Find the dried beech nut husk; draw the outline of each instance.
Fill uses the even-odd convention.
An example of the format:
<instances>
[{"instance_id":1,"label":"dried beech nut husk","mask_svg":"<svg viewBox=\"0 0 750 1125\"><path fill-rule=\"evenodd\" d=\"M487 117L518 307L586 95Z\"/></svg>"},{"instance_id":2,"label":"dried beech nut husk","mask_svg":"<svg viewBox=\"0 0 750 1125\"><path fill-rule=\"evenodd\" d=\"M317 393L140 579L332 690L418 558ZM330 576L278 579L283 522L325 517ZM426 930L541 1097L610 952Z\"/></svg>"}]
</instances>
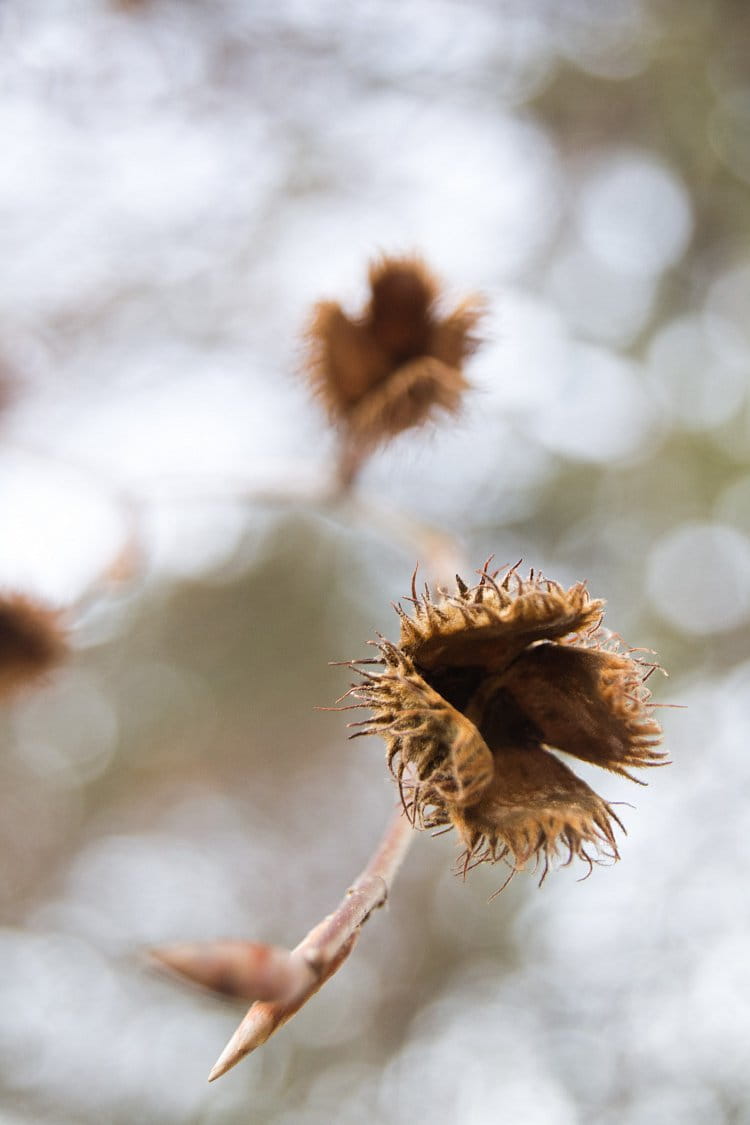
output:
<instances>
[{"instance_id":1,"label":"dried beech nut husk","mask_svg":"<svg viewBox=\"0 0 750 1125\"><path fill-rule=\"evenodd\" d=\"M445 316L440 313L440 284L419 257L381 257L369 269L370 300L359 316L349 317L337 302L321 302L315 306L308 329L307 374L331 420L359 450L369 450L406 429L421 426L438 408L455 415L469 385L463 373L463 365L479 344L475 332L485 305L476 295L467 298Z\"/></svg>"},{"instance_id":2,"label":"dried beech nut husk","mask_svg":"<svg viewBox=\"0 0 750 1125\"><path fill-rule=\"evenodd\" d=\"M387 761L411 820L418 828L454 827L465 849L459 866L465 871L476 863L504 861L515 871L534 863L542 866L542 879L556 857L567 863L578 857L588 864L619 856L612 826L623 826L611 807L552 752L559 751L635 780L629 770L666 763L646 681L655 667L602 627L603 601L591 598L583 582L566 588L533 572L523 579L516 568L490 573L485 566L476 585L468 586L458 577L455 593L412 590L410 614L398 605L401 627L398 645L379 638L379 660L352 662L361 678L348 693L373 712L356 734L381 734L386 741Z\"/></svg>"},{"instance_id":3,"label":"dried beech nut husk","mask_svg":"<svg viewBox=\"0 0 750 1125\"><path fill-rule=\"evenodd\" d=\"M67 655L68 647L60 613L26 596L16 593L0 593L0 701L4 701L43 680Z\"/></svg>"}]
</instances>

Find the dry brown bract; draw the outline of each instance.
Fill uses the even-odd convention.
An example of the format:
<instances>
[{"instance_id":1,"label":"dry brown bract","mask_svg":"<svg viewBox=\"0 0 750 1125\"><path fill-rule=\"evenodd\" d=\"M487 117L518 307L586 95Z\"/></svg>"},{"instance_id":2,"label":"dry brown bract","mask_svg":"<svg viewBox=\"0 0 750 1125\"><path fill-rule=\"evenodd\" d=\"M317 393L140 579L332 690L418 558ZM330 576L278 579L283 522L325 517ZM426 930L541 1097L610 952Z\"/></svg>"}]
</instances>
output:
<instances>
[{"instance_id":1,"label":"dry brown bract","mask_svg":"<svg viewBox=\"0 0 750 1125\"><path fill-rule=\"evenodd\" d=\"M413 823L420 828L455 827L465 847L463 871L479 862L508 861L513 873L533 861L542 864L542 879L555 856L583 858L590 866L598 857L619 858L612 823L622 826L613 810L547 748L552 748L626 776L631 768L663 764L665 755L656 749L662 737L644 683L655 666L637 659L600 625L604 601L591 599L582 583L566 589L533 573L523 580L515 569L491 573L483 569L478 585L468 588L458 577L456 594L440 591L436 601L427 588L421 599L412 587L413 617L398 606L402 630L398 646L380 639L381 660L352 662L384 666L382 671L357 668L364 680L349 691L373 712L358 734L383 734L387 745L387 759Z\"/></svg>"},{"instance_id":2,"label":"dry brown bract","mask_svg":"<svg viewBox=\"0 0 750 1125\"><path fill-rule=\"evenodd\" d=\"M455 414L468 384L462 372L463 363L478 345L473 333L482 314L482 303L475 297L466 299L450 314L441 318L436 311L440 286L421 260L415 257L393 258L384 257L371 265L369 275L371 298L360 317L351 319L335 301L316 304L309 330L309 372L311 383L323 402L332 421L344 429L349 439L368 449L406 429L421 425L436 407Z\"/></svg>"},{"instance_id":3,"label":"dry brown bract","mask_svg":"<svg viewBox=\"0 0 750 1125\"><path fill-rule=\"evenodd\" d=\"M58 613L20 594L0 594L0 701L4 701L25 687L30 686L63 660L67 652L67 644Z\"/></svg>"}]
</instances>

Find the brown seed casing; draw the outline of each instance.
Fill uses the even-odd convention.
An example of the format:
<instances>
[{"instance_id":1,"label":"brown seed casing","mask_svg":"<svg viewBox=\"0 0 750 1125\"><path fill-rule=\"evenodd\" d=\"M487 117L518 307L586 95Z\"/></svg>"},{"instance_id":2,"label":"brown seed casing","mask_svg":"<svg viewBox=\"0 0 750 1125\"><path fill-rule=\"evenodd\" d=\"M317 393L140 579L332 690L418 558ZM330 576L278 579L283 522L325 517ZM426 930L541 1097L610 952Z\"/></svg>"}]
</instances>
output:
<instances>
[{"instance_id":1,"label":"brown seed casing","mask_svg":"<svg viewBox=\"0 0 750 1125\"><path fill-rule=\"evenodd\" d=\"M484 569L477 585L469 587L457 577L457 593L411 593L412 616L397 606L402 624L399 645L379 639L381 672L357 668L363 680L350 691L373 714L358 733L384 736L388 761L414 825L421 828L455 827L465 847L463 869L477 862L507 860L515 872L532 861L541 862L544 876L552 859L562 854L566 863L578 856L591 865L599 856L619 858L612 825L621 823L610 806L550 751L560 751L630 778L630 769L664 764L665 754L657 749L661 738L645 681L655 665L642 662L601 627L603 601L592 599L581 582L567 589L533 572L524 580L515 569L491 573Z\"/></svg>"},{"instance_id":2,"label":"brown seed casing","mask_svg":"<svg viewBox=\"0 0 750 1125\"><path fill-rule=\"evenodd\" d=\"M4 701L26 687L32 685L63 660L67 652L67 644L58 613L21 594L8 593L0 595L0 701Z\"/></svg>"},{"instance_id":3,"label":"brown seed casing","mask_svg":"<svg viewBox=\"0 0 750 1125\"><path fill-rule=\"evenodd\" d=\"M441 287L418 257L382 258L370 265L369 276L371 297L359 317L350 318L335 301L316 304L308 330L308 377L333 422L345 432L349 440L370 449L406 429L422 425L437 408L455 414L469 385L463 374L463 364L479 344L474 334L484 307L477 297L469 297L445 317L437 312Z\"/></svg>"}]
</instances>

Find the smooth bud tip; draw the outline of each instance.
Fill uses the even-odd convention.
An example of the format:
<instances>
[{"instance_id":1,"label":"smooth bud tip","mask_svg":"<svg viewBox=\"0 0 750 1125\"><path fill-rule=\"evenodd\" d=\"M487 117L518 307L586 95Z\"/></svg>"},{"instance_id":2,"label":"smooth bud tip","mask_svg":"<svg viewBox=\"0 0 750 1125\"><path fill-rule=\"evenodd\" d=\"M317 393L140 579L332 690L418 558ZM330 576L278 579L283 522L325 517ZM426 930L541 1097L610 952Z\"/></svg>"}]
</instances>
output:
<instances>
[{"instance_id":1,"label":"smooth bud tip","mask_svg":"<svg viewBox=\"0 0 750 1125\"><path fill-rule=\"evenodd\" d=\"M236 1065L243 1056L235 1051L231 1049L232 1044L230 1042L220 1056L210 1072L208 1078L208 1082L210 1083L221 1077Z\"/></svg>"}]
</instances>

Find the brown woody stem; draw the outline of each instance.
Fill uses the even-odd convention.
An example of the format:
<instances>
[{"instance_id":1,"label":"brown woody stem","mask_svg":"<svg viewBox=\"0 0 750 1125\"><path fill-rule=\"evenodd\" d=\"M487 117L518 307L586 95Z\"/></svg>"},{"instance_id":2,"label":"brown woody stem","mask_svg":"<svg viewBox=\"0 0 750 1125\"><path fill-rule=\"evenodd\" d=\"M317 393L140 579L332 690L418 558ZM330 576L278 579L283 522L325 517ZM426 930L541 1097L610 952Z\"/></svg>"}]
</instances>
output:
<instances>
[{"instance_id":1,"label":"brown woody stem","mask_svg":"<svg viewBox=\"0 0 750 1125\"><path fill-rule=\"evenodd\" d=\"M265 1041L306 1003L345 961L356 943L361 927L373 911L386 902L390 888L414 836L414 830L400 809L392 819L368 864L349 889L336 910L316 925L290 954L290 958L307 972L298 992L282 1001L256 1001L241 1022L209 1075L209 1082L218 1078Z\"/></svg>"}]
</instances>

